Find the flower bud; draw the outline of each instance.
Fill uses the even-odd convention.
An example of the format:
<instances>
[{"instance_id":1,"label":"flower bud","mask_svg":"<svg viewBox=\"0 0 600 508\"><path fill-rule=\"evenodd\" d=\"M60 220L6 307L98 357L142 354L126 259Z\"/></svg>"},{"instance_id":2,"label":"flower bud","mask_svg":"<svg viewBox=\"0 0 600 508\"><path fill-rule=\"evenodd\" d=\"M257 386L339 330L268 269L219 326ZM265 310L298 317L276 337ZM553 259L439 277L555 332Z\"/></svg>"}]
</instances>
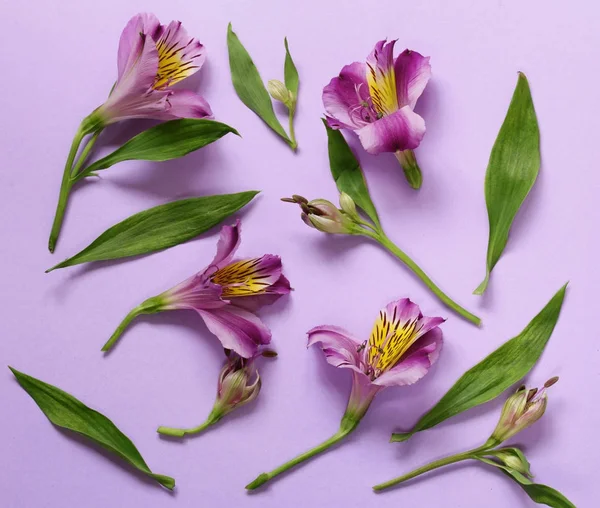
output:
<instances>
[{"instance_id":1,"label":"flower bud","mask_svg":"<svg viewBox=\"0 0 600 508\"><path fill-rule=\"evenodd\" d=\"M355 203L351 197L351 196L344 192L341 192L340 197L340 206L343 211L350 217L354 220L360 220L356 207Z\"/></svg>"},{"instance_id":2,"label":"flower bud","mask_svg":"<svg viewBox=\"0 0 600 508\"><path fill-rule=\"evenodd\" d=\"M221 372L219 379L216 399L211 416L215 417L219 419L236 408L252 401L258 396L261 386L261 382L260 377L254 366L254 358L247 359L240 357L237 354L233 353L229 355L226 363Z\"/></svg>"},{"instance_id":3,"label":"flower bud","mask_svg":"<svg viewBox=\"0 0 600 508\"><path fill-rule=\"evenodd\" d=\"M494 457L504 465L512 470L530 478L533 476L530 470L530 465L522 451L520 449L513 447L508 448L502 448L491 453L492 456Z\"/></svg>"},{"instance_id":4,"label":"flower bud","mask_svg":"<svg viewBox=\"0 0 600 508\"><path fill-rule=\"evenodd\" d=\"M272 98L283 103L286 107L291 108L294 102L294 98L292 92L287 89L285 85L281 81L277 80L269 80L267 84L267 89Z\"/></svg>"},{"instance_id":5,"label":"flower bud","mask_svg":"<svg viewBox=\"0 0 600 508\"><path fill-rule=\"evenodd\" d=\"M510 438L530 426L542 417L545 411L547 404L547 395L546 390L556 382L559 378L553 378L545 383L544 387L540 391L536 388L528 390L523 386L513 395L508 398L503 408L499 422L489 441L500 443Z\"/></svg>"},{"instance_id":6,"label":"flower bud","mask_svg":"<svg viewBox=\"0 0 600 508\"><path fill-rule=\"evenodd\" d=\"M349 216L337 208L334 204L327 200L323 199L319 199L308 201L301 196L295 195L290 198L281 198L285 202L291 202L296 203L301 207L302 211L301 218L307 225L325 233L338 234L355 234L357 230L355 223Z\"/></svg>"}]
</instances>

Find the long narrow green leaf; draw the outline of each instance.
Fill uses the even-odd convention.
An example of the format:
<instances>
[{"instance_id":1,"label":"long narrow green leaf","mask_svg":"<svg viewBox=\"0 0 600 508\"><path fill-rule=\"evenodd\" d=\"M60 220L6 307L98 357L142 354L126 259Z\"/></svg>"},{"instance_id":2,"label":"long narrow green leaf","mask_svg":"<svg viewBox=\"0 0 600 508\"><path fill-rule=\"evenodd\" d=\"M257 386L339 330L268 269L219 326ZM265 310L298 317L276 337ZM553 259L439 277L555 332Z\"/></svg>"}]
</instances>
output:
<instances>
[{"instance_id":1,"label":"long narrow green leaf","mask_svg":"<svg viewBox=\"0 0 600 508\"><path fill-rule=\"evenodd\" d=\"M87 247L75 255L47 270L47 272L57 269L88 262L108 260L145 254L168 248L189 240L208 230L239 210L253 199L260 191L248 191L238 193L192 198L167 203L138 213L111 227L103 233Z\"/></svg>"},{"instance_id":2,"label":"long narrow green leaf","mask_svg":"<svg viewBox=\"0 0 600 508\"><path fill-rule=\"evenodd\" d=\"M374 204L371 199L361 167L341 132L330 128L325 120L323 120L327 133L330 169L338 190L347 194L353 199L357 206L359 206L378 227L380 227L379 217Z\"/></svg>"},{"instance_id":3,"label":"long narrow green leaf","mask_svg":"<svg viewBox=\"0 0 600 508\"><path fill-rule=\"evenodd\" d=\"M287 38L285 38L284 42L286 54L284 65L284 78L285 84L287 89L293 93L295 100L298 96L299 82L299 77L298 72L290 53Z\"/></svg>"},{"instance_id":4,"label":"long narrow green leaf","mask_svg":"<svg viewBox=\"0 0 600 508\"><path fill-rule=\"evenodd\" d=\"M567 285L565 284L533 319L521 333L504 344L464 374L431 410L427 412L409 432L392 434L391 442L400 442L408 439L417 432L432 428L449 418L493 399L524 377L536 363L543 351L556 325L563 302Z\"/></svg>"},{"instance_id":5,"label":"long narrow green leaf","mask_svg":"<svg viewBox=\"0 0 600 508\"><path fill-rule=\"evenodd\" d=\"M223 123L204 119L179 119L162 123L138 134L112 153L92 164L81 173L82 177L103 169L107 169L117 163L129 160L165 161L181 157L189 153L199 149L219 139L228 133L239 135L235 129Z\"/></svg>"},{"instance_id":6,"label":"long narrow green leaf","mask_svg":"<svg viewBox=\"0 0 600 508\"><path fill-rule=\"evenodd\" d=\"M254 112L275 132L280 136L292 147L292 143L275 114L270 96L256 67L249 54L233 31L231 22L228 27L227 41L229 54L229 60L232 80L235 91L243 103Z\"/></svg>"},{"instance_id":7,"label":"long narrow green leaf","mask_svg":"<svg viewBox=\"0 0 600 508\"><path fill-rule=\"evenodd\" d=\"M528 478L519 472L506 466L485 458L478 458L478 460L485 463L493 466L499 469L510 478L516 481L530 497L534 501L539 504L543 504L555 508L575 508L575 505L568 500L565 496L558 491L546 485L534 483Z\"/></svg>"},{"instance_id":8,"label":"long narrow green leaf","mask_svg":"<svg viewBox=\"0 0 600 508\"><path fill-rule=\"evenodd\" d=\"M172 477L156 474L152 472L131 440L125 435L106 417L100 413L90 408L77 399L60 389L9 367L20 385L32 398L46 416L54 425L80 434L97 444L115 454L171 491L175 485L175 481Z\"/></svg>"},{"instance_id":9,"label":"long narrow green leaf","mask_svg":"<svg viewBox=\"0 0 600 508\"><path fill-rule=\"evenodd\" d=\"M487 287L492 270L498 261L507 243L510 229L516 215L535 182L540 168L540 141L539 128L528 82L524 74L519 72L518 81L506 117L493 147L488 164L485 181L485 193L489 222L489 238L486 265L486 277L473 294L483 294Z\"/></svg>"}]
</instances>

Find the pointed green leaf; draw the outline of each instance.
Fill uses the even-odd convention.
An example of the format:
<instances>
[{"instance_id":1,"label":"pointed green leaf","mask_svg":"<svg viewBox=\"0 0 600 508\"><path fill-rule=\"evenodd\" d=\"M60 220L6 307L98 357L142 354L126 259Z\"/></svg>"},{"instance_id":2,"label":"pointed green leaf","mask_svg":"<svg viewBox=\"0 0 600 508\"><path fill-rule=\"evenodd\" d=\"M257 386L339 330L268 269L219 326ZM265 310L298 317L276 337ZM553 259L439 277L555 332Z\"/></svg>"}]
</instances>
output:
<instances>
[{"instance_id":1,"label":"pointed green leaf","mask_svg":"<svg viewBox=\"0 0 600 508\"><path fill-rule=\"evenodd\" d=\"M189 153L199 149L219 139L228 133L239 135L235 129L225 124L211 120L201 119L179 119L162 123L138 134L112 153L92 164L79 175L78 179L88 176L93 172L109 168L117 163L129 160L165 161L181 157Z\"/></svg>"},{"instance_id":2,"label":"pointed green leaf","mask_svg":"<svg viewBox=\"0 0 600 508\"><path fill-rule=\"evenodd\" d=\"M237 193L184 199L164 204L138 213L111 227L103 233L87 247L77 254L47 270L47 272L57 269L88 262L108 260L146 254L171 247L189 240L208 230L239 210L253 199L259 191L248 191Z\"/></svg>"},{"instance_id":3,"label":"pointed green leaf","mask_svg":"<svg viewBox=\"0 0 600 508\"><path fill-rule=\"evenodd\" d=\"M536 363L543 351L556 325L565 295L566 283L520 334L502 345L483 360L465 373L431 410L424 415L410 432L392 434L391 442L400 442L408 439L417 432L429 429L456 415L493 399L524 377Z\"/></svg>"},{"instance_id":4,"label":"pointed green leaf","mask_svg":"<svg viewBox=\"0 0 600 508\"><path fill-rule=\"evenodd\" d=\"M275 114L270 96L256 67L249 54L233 31L231 22L228 27L227 41L229 54L229 60L232 80L235 91L243 103L260 117L269 127L286 141L291 146L292 142L281 125Z\"/></svg>"},{"instance_id":5,"label":"pointed green leaf","mask_svg":"<svg viewBox=\"0 0 600 508\"><path fill-rule=\"evenodd\" d=\"M378 215L369 193L363 173L358 161L350 148L341 132L330 128L325 120L323 120L327 133L330 167L333 178L339 191L348 194L354 201L367 215L375 224L380 229L380 224Z\"/></svg>"},{"instance_id":6,"label":"pointed green leaf","mask_svg":"<svg viewBox=\"0 0 600 508\"><path fill-rule=\"evenodd\" d=\"M540 137L537 119L528 82L524 74L519 73L518 81L505 119L491 152L485 179L485 193L489 224L489 238L486 265L486 278L473 293L481 295L486 290L492 270L499 259L507 243L510 229L516 215L535 182L540 168Z\"/></svg>"},{"instance_id":7,"label":"pointed green leaf","mask_svg":"<svg viewBox=\"0 0 600 508\"><path fill-rule=\"evenodd\" d=\"M298 96L299 82L299 77L297 69L294 63L290 53L287 38L285 38L284 42L286 53L285 61L284 66L284 78L285 84L287 89L293 93L295 100Z\"/></svg>"},{"instance_id":8,"label":"pointed green leaf","mask_svg":"<svg viewBox=\"0 0 600 508\"><path fill-rule=\"evenodd\" d=\"M32 398L46 416L54 425L80 434L97 444L115 454L171 491L175 485L175 480L170 477L153 473L131 440L118 429L110 420L100 413L90 408L74 397L58 388L27 375L9 367L20 385Z\"/></svg>"}]
</instances>

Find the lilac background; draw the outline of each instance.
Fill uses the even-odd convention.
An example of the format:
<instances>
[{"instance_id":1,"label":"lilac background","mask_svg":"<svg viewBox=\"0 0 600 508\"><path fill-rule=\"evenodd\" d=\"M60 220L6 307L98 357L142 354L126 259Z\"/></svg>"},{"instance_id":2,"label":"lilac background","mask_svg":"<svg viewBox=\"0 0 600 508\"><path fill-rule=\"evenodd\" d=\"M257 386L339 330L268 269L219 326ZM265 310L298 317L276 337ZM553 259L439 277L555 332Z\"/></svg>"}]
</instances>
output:
<instances>
[{"instance_id":1,"label":"lilac background","mask_svg":"<svg viewBox=\"0 0 600 508\"><path fill-rule=\"evenodd\" d=\"M109 416L134 441L153 470L176 477L177 489L172 495L113 460L52 427L6 369L1 376L0 504L9 507L167 507L396 506L527 507L533 503L503 475L470 463L375 497L370 487L432 459L482 443L494 427L501 402L491 403L396 446L387 443L391 430L408 427L446 391L461 373L522 329L567 279L571 281L561 318L545 354L529 379L537 385L553 375L561 376L543 421L519 436L539 481L563 491L578 506L595 506L598 441L599 352L596 326L590 317L597 314L597 198L600 182L597 164L599 93L597 9L593 2L499 1L357 2L218 1L69 1L57 2L4 1L0 90L2 117L0 192L1 225L0 361L63 388ZM127 311L147 297L164 290L206 264L214 254L216 230L195 241L140 259L72 268L45 275L44 269L82 248L107 227L140 210L180 197L255 189L264 191L243 213L242 255L281 254L296 292L262 314L272 328L279 359L263 362L263 390L258 400L201 437L178 443L160 439L154 431L158 424L182 426L198 424L210 411L222 356L217 343L194 314L184 312L139 319L108 359L98 350ZM450 295L483 317L481 331L449 312L391 256L366 240L322 235L302 225L297 210L277 199L293 193L335 199L337 194L328 170L325 135L321 122L321 89L344 64L365 58L376 40L399 36L399 50L407 46L432 57L433 78L418 106L429 128L418 155L425 178L419 193L408 189L393 155L359 156L388 234L406 249ZM164 23L177 18L207 46L209 59L197 82L219 118L239 129L244 138L230 136L177 162L123 162L75 191L55 256L47 253L46 244L67 149L79 121L104 99L115 77L117 40L128 18L141 9L154 11ZM378 310L389 301L408 294L429 315L447 315L445 351L430 375L412 388L388 390L376 400L359 430L343 445L251 496L242 489L247 482L335 432L349 391L349 374L327 366L318 350L305 350L305 331L316 324L339 324L366 338ZM509 246L495 270L487 296L481 299L470 294L483 277L488 229L482 185L488 157L520 71L529 77L542 134L543 165L539 180L517 220ZM225 35L230 20L266 79L283 77L283 38L286 34L302 79L296 124L300 148L296 156L237 99L230 82ZM137 126L125 125L106 131L104 146L125 140Z\"/></svg>"}]
</instances>

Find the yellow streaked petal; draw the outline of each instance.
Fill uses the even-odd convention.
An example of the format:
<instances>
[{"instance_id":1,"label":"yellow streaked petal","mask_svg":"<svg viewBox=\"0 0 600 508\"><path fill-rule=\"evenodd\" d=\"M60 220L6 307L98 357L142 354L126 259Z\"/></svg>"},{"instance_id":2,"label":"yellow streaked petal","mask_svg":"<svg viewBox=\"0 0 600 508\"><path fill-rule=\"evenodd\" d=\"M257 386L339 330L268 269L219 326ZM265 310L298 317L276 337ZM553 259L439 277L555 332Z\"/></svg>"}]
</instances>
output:
<instances>
[{"instance_id":1,"label":"yellow streaked petal","mask_svg":"<svg viewBox=\"0 0 600 508\"><path fill-rule=\"evenodd\" d=\"M369 339L368 362L373 368L376 374L384 371L394 366L401 358L415 341L419 336L415 333L417 322L416 320L409 321L401 324L397 316L388 316L385 310L381 310Z\"/></svg>"},{"instance_id":2,"label":"yellow streaked petal","mask_svg":"<svg viewBox=\"0 0 600 508\"><path fill-rule=\"evenodd\" d=\"M222 298L253 295L264 293L273 283L273 275L271 270L265 270L261 265L265 257L234 262L217 271L211 278L212 282L222 286Z\"/></svg>"}]
</instances>

